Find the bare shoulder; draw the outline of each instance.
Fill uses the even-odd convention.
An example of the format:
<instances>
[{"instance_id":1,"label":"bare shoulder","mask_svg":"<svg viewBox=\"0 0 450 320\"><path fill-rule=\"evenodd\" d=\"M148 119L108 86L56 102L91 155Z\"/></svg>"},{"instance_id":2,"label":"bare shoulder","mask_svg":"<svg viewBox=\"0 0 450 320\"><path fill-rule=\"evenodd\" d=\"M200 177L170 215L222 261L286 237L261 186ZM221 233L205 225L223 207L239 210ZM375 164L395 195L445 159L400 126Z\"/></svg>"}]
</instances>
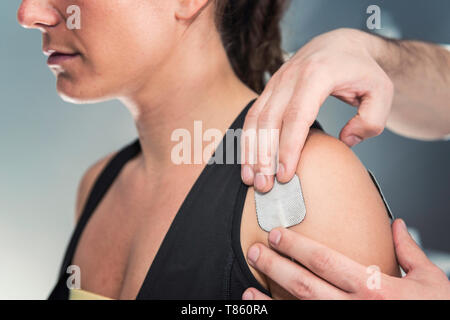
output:
<instances>
[{"instance_id":1,"label":"bare shoulder","mask_svg":"<svg viewBox=\"0 0 450 320\"><path fill-rule=\"evenodd\" d=\"M386 274L399 276L399 269L395 254L391 229L391 221L382 199L367 170L352 150L339 140L326 134L319 130L311 129L300 158L296 172L300 179L304 201L306 206L306 218L300 223L290 229L325 245L366 266L377 265ZM253 188L250 188L244 208L241 229L241 242L244 255L253 243L260 242L269 247L268 240L268 233L259 227L256 216ZM250 267L257 280L269 289L275 299L293 299L290 295L269 278Z\"/></svg>"},{"instance_id":2,"label":"bare shoulder","mask_svg":"<svg viewBox=\"0 0 450 320\"><path fill-rule=\"evenodd\" d=\"M385 274L398 275L398 267L395 256L391 230L391 221L381 196L371 178L367 170L352 150L339 140L317 130L311 130L300 160L297 170L301 183L307 211L306 217L302 223L291 229L336 250L364 265L377 265Z\"/></svg>"},{"instance_id":3,"label":"bare shoulder","mask_svg":"<svg viewBox=\"0 0 450 320\"><path fill-rule=\"evenodd\" d=\"M399 276L399 269L395 254L391 230L391 222L381 196L364 166L352 150L339 140L315 129L310 132L300 159L296 173L301 181L302 191L306 207L306 217L300 224L292 227L290 229L325 245L366 266L376 265L385 273L390 275ZM294 297L268 278L272 296L277 299L290 299Z\"/></svg>"},{"instance_id":4,"label":"bare shoulder","mask_svg":"<svg viewBox=\"0 0 450 320\"><path fill-rule=\"evenodd\" d=\"M97 178L102 171L110 160L117 154L117 150L105 156L97 161L88 168L83 175L79 183L77 193L76 199L75 218L76 223L80 217L88 196Z\"/></svg>"}]
</instances>

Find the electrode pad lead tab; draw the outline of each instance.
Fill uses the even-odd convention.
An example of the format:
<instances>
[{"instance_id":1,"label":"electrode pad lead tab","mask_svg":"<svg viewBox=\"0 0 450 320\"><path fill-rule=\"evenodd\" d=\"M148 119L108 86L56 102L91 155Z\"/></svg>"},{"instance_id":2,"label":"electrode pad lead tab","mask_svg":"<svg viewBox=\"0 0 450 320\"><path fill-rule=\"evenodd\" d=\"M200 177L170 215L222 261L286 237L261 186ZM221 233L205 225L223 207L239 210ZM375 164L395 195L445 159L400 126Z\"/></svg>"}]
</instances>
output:
<instances>
[{"instance_id":1,"label":"electrode pad lead tab","mask_svg":"<svg viewBox=\"0 0 450 320\"><path fill-rule=\"evenodd\" d=\"M288 183L283 184L278 182L276 178L274 180L274 185L271 191L265 193L261 193L255 190L255 200L257 217L260 227L267 232L270 232L273 228L280 227L290 227L301 223L305 217L306 213L306 207L304 201L299 178L296 174Z\"/></svg>"}]
</instances>

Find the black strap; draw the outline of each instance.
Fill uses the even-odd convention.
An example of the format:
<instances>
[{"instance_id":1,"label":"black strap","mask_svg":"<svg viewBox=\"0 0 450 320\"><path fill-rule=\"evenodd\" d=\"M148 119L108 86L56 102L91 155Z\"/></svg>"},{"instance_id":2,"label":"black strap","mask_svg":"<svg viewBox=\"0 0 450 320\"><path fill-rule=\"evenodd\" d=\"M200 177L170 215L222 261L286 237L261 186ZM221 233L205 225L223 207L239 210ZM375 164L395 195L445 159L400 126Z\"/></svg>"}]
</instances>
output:
<instances>
[{"instance_id":1,"label":"black strap","mask_svg":"<svg viewBox=\"0 0 450 320\"><path fill-rule=\"evenodd\" d=\"M391 210L385 197L377 180L372 172L368 169L367 168L368 173L376 187L382 199L388 214L390 219L392 220L396 219L395 218Z\"/></svg>"},{"instance_id":2,"label":"black strap","mask_svg":"<svg viewBox=\"0 0 450 320\"><path fill-rule=\"evenodd\" d=\"M140 146L139 139L136 139L121 150L112 158L109 161L97 178L93 186L90 191L88 198L82 211L82 213L73 233L67 249L66 253L60 272L60 277L67 272L66 270L70 263L82 232L89 219L123 167L129 160L137 155L140 151Z\"/></svg>"}]
</instances>

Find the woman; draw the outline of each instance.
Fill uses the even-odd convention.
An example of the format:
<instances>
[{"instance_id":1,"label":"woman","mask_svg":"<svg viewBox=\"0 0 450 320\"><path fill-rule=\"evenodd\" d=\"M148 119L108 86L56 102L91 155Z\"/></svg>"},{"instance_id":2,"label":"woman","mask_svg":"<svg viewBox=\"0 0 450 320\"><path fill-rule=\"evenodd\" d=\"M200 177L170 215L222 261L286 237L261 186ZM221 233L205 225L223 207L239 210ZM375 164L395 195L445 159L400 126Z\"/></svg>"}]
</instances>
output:
<instances>
[{"instance_id":1,"label":"woman","mask_svg":"<svg viewBox=\"0 0 450 320\"><path fill-rule=\"evenodd\" d=\"M115 299L240 299L245 288L253 286L275 298L291 298L286 291L251 267L243 253L256 241L266 242L267 234L257 224L253 191L241 182L239 165L202 164L176 165L172 159L172 133L181 127L193 132L194 120L202 120L203 129L241 129L248 110L263 88L265 72L274 73L282 64L279 24L285 1L171 0L97 0L23 0L17 17L24 27L41 29L43 35L44 51L49 57L48 64L56 76L58 93L66 100L78 103L93 102L119 98L133 115L139 135L137 140L100 160L87 170L80 183L76 209L77 225L66 253L59 280L50 298L68 298L67 268L74 264L81 269L81 289ZM297 172L301 180L308 214L306 220L291 229L318 240L367 265L377 264L384 273L399 274L391 238L388 214L381 198L365 169L349 149L317 129L312 129L302 155ZM81 29L66 27L67 9L71 4L79 6L81 14Z\"/></svg>"}]
</instances>

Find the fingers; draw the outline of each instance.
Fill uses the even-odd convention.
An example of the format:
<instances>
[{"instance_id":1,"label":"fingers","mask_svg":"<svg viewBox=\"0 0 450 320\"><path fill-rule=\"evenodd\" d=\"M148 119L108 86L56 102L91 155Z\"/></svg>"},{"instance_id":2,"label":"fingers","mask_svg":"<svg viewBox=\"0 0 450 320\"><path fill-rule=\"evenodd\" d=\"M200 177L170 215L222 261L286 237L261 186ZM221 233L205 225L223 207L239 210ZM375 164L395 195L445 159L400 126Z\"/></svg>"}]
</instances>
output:
<instances>
[{"instance_id":1,"label":"fingers","mask_svg":"<svg viewBox=\"0 0 450 320\"><path fill-rule=\"evenodd\" d=\"M347 257L321 244L288 229L278 228L271 231L269 235L269 244L278 251L293 258L315 274L325 280L337 287L348 292L354 292L361 291L365 287L367 278L366 267L363 266Z\"/></svg>"},{"instance_id":2,"label":"fingers","mask_svg":"<svg viewBox=\"0 0 450 320\"><path fill-rule=\"evenodd\" d=\"M289 182L295 174L298 164L300 156L311 126L317 117L320 108L330 93L332 88L329 79L322 77L317 73L313 76L304 77L300 80L283 116L280 140L279 155L279 170L277 174L278 181L285 183Z\"/></svg>"},{"instance_id":3,"label":"fingers","mask_svg":"<svg viewBox=\"0 0 450 320\"><path fill-rule=\"evenodd\" d=\"M286 70L277 82L271 96L267 101L258 118L257 125L257 162L254 167L255 177L255 182L254 186L257 191L262 192L268 192L273 186L273 178L277 168L278 158L278 151L280 135L280 131L283 114L286 107L294 92L293 80L287 79L285 75L287 72Z\"/></svg>"},{"instance_id":4,"label":"fingers","mask_svg":"<svg viewBox=\"0 0 450 320\"><path fill-rule=\"evenodd\" d=\"M348 294L331 285L325 281L319 278L298 264L284 257L282 257L262 244L255 244L248 250L248 257L250 264L265 274L292 295L300 299L349 299Z\"/></svg>"},{"instance_id":5,"label":"fingers","mask_svg":"<svg viewBox=\"0 0 450 320\"><path fill-rule=\"evenodd\" d=\"M393 228L393 236L396 254L399 263L402 267L406 273L411 272L414 268L430 266L432 264L425 254L410 235L403 220L398 219L394 221L392 228Z\"/></svg>"},{"instance_id":6,"label":"fingers","mask_svg":"<svg viewBox=\"0 0 450 320\"><path fill-rule=\"evenodd\" d=\"M345 126L340 133L340 140L341 140L350 147L352 147L364 140L381 134L384 130L391 109L394 91L392 82L386 75L380 80L378 78L378 83L374 87L372 91L368 91L362 98L361 104L359 105L358 112Z\"/></svg>"},{"instance_id":7,"label":"fingers","mask_svg":"<svg viewBox=\"0 0 450 320\"><path fill-rule=\"evenodd\" d=\"M249 110L246 116L241 137L241 174L243 182L248 185L253 185L255 177L254 170L254 165L256 162L257 132L258 118L261 111L272 94L272 86L269 82L264 91Z\"/></svg>"},{"instance_id":8,"label":"fingers","mask_svg":"<svg viewBox=\"0 0 450 320\"><path fill-rule=\"evenodd\" d=\"M256 160L253 166L243 165L242 170L243 182L250 185L254 184L255 189L260 192L269 192L273 186L273 176L276 172L277 178L280 182L288 182L294 176L298 163L299 157L310 128L317 116L320 107L332 90L331 78L323 76L322 72L305 68L300 70L296 67L286 64L271 80L261 96L248 113L244 126L244 136L253 142L253 147L248 143L241 144L245 159ZM241 163L249 163L244 159Z\"/></svg>"},{"instance_id":9,"label":"fingers","mask_svg":"<svg viewBox=\"0 0 450 320\"><path fill-rule=\"evenodd\" d=\"M286 63L272 78L258 100L247 115L244 127L244 137L249 130L250 144L241 142L241 150L244 157L242 169L242 177L245 184L253 185L258 192L269 192L273 185L273 176L276 172L277 179L283 183L290 181L294 175L297 168L299 159L310 128L317 116L321 106L330 94L335 96L358 107L358 114L351 119L341 131L340 138L346 144L351 147L368 138L376 136L382 133L390 113L394 92L393 83L380 67L372 61L369 66L373 76L368 79L364 76L368 71L361 71L361 64L355 63L349 66L347 72L343 73L341 65L334 62L326 69L324 63L302 61L301 63ZM329 72L334 68L336 72Z\"/></svg>"},{"instance_id":10,"label":"fingers","mask_svg":"<svg viewBox=\"0 0 450 320\"><path fill-rule=\"evenodd\" d=\"M249 288L243 293L242 298L244 300L273 300L273 299L266 295L262 293L258 290L254 288Z\"/></svg>"}]
</instances>

